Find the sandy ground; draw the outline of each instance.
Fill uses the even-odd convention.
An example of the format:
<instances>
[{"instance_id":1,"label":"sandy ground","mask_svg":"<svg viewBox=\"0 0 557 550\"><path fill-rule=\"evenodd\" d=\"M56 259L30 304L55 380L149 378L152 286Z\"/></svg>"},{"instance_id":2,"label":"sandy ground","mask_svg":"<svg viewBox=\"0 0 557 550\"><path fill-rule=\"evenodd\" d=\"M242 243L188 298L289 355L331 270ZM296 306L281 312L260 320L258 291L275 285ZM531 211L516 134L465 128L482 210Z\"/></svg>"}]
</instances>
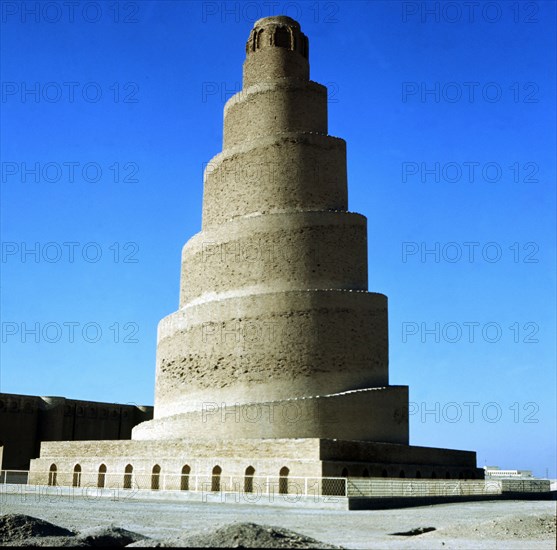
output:
<instances>
[{"instance_id":1,"label":"sandy ground","mask_svg":"<svg viewBox=\"0 0 557 550\"><path fill-rule=\"evenodd\" d=\"M157 539L205 533L234 522L249 522L287 528L330 544L357 549L399 548L512 549L555 549L555 501L496 501L449 504L392 510L357 511L320 510L298 507L288 508L258 505L141 500L136 497L130 500L88 499L67 496L49 499L35 495L12 495L0 493L0 514L27 514L75 531L111 524ZM436 527L434 531L415 536L395 536L390 533L406 531L421 527Z\"/></svg>"}]
</instances>

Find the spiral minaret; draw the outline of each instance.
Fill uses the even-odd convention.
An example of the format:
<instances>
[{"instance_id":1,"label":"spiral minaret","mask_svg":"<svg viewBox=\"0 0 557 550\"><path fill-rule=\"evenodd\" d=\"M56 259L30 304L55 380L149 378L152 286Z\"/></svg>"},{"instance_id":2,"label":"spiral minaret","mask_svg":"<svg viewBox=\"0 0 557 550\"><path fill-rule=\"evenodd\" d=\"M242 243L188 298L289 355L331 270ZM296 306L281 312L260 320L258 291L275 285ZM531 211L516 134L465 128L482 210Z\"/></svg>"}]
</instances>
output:
<instances>
[{"instance_id":1,"label":"spiral minaret","mask_svg":"<svg viewBox=\"0 0 557 550\"><path fill-rule=\"evenodd\" d=\"M367 290L366 217L348 211L345 141L327 134L327 88L309 80L309 44L297 21L281 16L257 20L247 42L242 91L228 101L224 109L223 151L213 158L205 170L202 230L183 246L179 309L159 323L154 418L133 428L132 441L43 441L40 458L31 461L31 483L51 484L54 470L60 485L74 486L77 465L83 480L131 489L131 480L141 488L202 492L253 491L255 480L274 506L276 494L286 497L299 490L309 497L310 481L322 478L319 494L351 497L337 477L477 478L484 477L473 452L408 445L408 386L389 386L387 297ZM376 495L370 485L365 485L366 497Z\"/></svg>"},{"instance_id":2,"label":"spiral minaret","mask_svg":"<svg viewBox=\"0 0 557 550\"><path fill-rule=\"evenodd\" d=\"M366 217L348 211L345 140L328 135L327 88L309 79L309 44L298 23L289 17L279 16L257 20L247 42L243 74L243 89L226 103L224 110L223 149L205 169L202 230L183 247L179 310L159 323L154 424L135 429L136 437L192 435L197 416L211 403L226 408L328 396L327 403L348 413L357 400L368 426L357 433L359 438L407 443L406 387L388 387L388 350L387 297L367 291ZM294 430L288 426L288 436L336 436L330 422L323 418ZM259 437L285 435L275 418L272 429L260 427L254 433ZM347 417L335 424L340 436L352 419ZM237 435L248 436L239 425ZM211 437L211 430L202 430L204 436Z\"/></svg>"}]
</instances>

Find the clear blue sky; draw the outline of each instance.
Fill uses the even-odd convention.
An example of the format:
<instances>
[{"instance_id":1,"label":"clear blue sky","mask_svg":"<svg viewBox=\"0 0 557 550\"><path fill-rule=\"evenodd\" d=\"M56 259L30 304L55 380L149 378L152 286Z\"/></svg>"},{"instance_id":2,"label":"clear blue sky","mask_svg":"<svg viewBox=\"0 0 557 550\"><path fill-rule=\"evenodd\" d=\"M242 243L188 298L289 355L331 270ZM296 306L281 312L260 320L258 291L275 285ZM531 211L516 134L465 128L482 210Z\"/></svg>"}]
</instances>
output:
<instances>
[{"instance_id":1,"label":"clear blue sky","mask_svg":"<svg viewBox=\"0 0 557 550\"><path fill-rule=\"evenodd\" d=\"M350 209L368 216L370 290L389 295L390 363L391 383L410 385L412 444L477 450L479 463L534 470L555 477L555 333L555 2L480 2L472 9L458 2L184 2L178 1L80 2L73 11L61 2L27 2L2 2L1 40L2 268L2 345L0 391L141 404L153 403L157 322L177 309L181 246L201 228L202 166L221 149L223 104L240 86L245 44L254 19L283 12L299 20L309 38L312 79L330 86L330 134L347 139Z\"/></svg>"}]
</instances>

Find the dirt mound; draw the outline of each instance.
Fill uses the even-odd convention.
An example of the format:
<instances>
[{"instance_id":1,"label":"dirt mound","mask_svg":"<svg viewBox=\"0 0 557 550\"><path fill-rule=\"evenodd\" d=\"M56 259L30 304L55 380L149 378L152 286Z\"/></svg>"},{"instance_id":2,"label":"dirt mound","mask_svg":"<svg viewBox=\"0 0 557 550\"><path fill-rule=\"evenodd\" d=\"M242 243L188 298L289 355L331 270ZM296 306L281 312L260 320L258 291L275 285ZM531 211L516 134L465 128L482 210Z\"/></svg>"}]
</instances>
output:
<instances>
[{"instance_id":1,"label":"dirt mound","mask_svg":"<svg viewBox=\"0 0 557 550\"><path fill-rule=\"evenodd\" d=\"M446 536L462 536L465 530L468 537L482 539L486 538L503 540L506 539L526 539L531 540L555 537L557 531L556 526L556 516L551 514L543 514L539 515L515 515L491 520L484 522L478 523L473 527L454 526L443 529L442 534Z\"/></svg>"},{"instance_id":2,"label":"dirt mound","mask_svg":"<svg viewBox=\"0 0 557 550\"><path fill-rule=\"evenodd\" d=\"M103 547L107 546L116 547L123 547L135 542L146 539L146 537L130 531L112 525L106 527L102 526L80 531L76 538L76 542L83 543L87 546L94 547Z\"/></svg>"},{"instance_id":3,"label":"dirt mound","mask_svg":"<svg viewBox=\"0 0 557 550\"><path fill-rule=\"evenodd\" d=\"M130 544L129 547L174 547L197 548L277 548L300 549L341 549L342 547L330 545L317 540L287 529L251 523L234 523L201 534L161 540L143 540Z\"/></svg>"},{"instance_id":4,"label":"dirt mound","mask_svg":"<svg viewBox=\"0 0 557 550\"><path fill-rule=\"evenodd\" d=\"M72 536L76 534L71 531L35 517L22 514L7 514L0 517L0 543L8 543L12 544L33 537L59 537Z\"/></svg>"},{"instance_id":5,"label":"dirt mound","mask_svg":"<svg viewBox=\"0 0 557 550\"><path fill-rule=\"evenodd\" d=\"M135 542L146 539L146 537L130 531L112 525L106 527L102 526L80 531L76 538L76 542L83 543L88 546L96 547L103 546L122 547Z\"/></svg>"},{"instance_id":6,"label":"dirt mound","mask_svg":"<svg viewBox=\"0 0 557 550\"><path fill-rule=\"evenodd\" d=\"M478 527L478 532L483 532L500 537L519 538L545 538L549 535L556 535L556 517L551 515L542 515L540 516L524 516L499 519L480 524Z\"/></svg>"},{"instance_id":7,"label":"dirt mound","mask_svg":"<svg viewBox=\"0 0 557 550\"><path fill-rule=\"evenodd\" d=\"M0 546L62 547L123 547L129 544L147 539L143 536L112 525L96 527L76 533L38 518L20 514L0 515Z\"/></svg>"},{"instance_id":8,"label":"dirt mound","mask_svg":"<svg viewBox=\"0 0 557 550\"><path fill-rule=\"evenodd\" d=\"M186 547L203 548L207 547L224 548L280 548L305 549L320 548L333 549L338 547L329 545L312 538L287 529L251 523L234 523L205 534L180 538L180 543Z\"/></svg>"},{"instance_id":9,"label":"dirt mound","mask_svg":"<svg viewBox=\"0 0 557 550\"><path fill-rule=\"evenodd\" d=\"M46 536L44 537L32 537L25 539L3 543L0 543L0 546L33 548L42 547L54 547L58 548L63 547L90 547L86 543L80 542L73 536Z\"/></svg>"}]
</instances>

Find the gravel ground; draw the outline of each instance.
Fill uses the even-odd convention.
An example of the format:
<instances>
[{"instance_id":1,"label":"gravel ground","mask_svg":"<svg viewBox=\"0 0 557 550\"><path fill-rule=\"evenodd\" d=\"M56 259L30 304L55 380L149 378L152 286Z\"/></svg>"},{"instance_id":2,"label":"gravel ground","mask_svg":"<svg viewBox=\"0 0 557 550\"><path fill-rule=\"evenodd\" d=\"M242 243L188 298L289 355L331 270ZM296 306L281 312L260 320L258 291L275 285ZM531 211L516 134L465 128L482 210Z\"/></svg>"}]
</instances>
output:
<instances>
[{"instance_id":1,"label":"gravel ground","mask_svg":"<svg viewBox=\"0 0 557 550\"><path fill-rule=\"evenodd\" d=\"M392 510L361 511L320 510L301 507L288 508L257 505L141 500L136 498L129 500L89 500L79 497L40 498L36 495L12 495L0 493L0 514L24 514L47 521L74 532L79 532L96 527L113 525L154 539L182 539L186 537L214 537L217 530L233 523L247 522L289 530L327 544L356 549L374 548L481 549L554 549L556 540L555 517L556 503L551 501L495 501L449 504ZM434 526L435 530L411 536L392 535ZM223 530L218 533L236 533L241 529L238 525L236 530Z\"/></svg>"}]
</instances>

